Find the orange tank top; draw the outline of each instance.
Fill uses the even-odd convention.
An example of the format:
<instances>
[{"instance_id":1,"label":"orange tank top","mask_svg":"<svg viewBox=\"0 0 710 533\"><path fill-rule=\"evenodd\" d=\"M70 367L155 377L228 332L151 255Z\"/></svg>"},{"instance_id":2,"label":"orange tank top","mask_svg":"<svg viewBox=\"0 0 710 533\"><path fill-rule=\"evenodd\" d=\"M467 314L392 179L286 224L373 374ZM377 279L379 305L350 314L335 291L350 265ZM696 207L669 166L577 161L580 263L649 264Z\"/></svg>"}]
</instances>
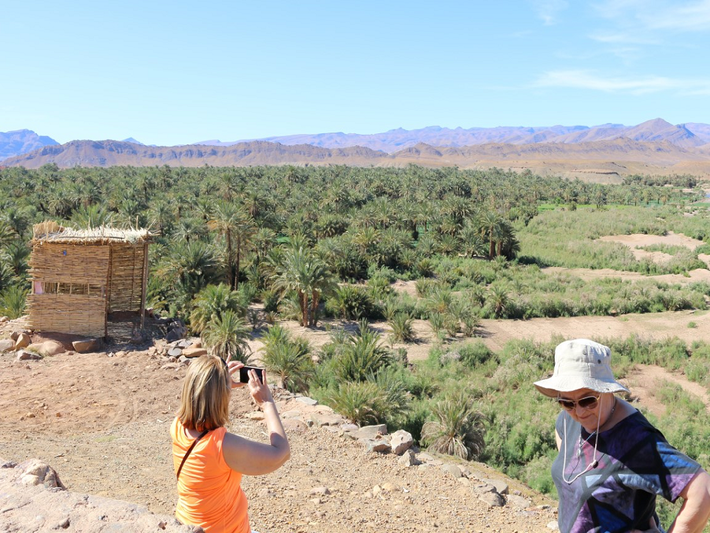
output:
<instances>
[{"instance_id":1,"label":"orange tank top","mask_svg":"<svg viewBox=\"0 0 710 533\"><path fill-rule=\"evenodd\" d=\"M208 533L250 533L247 498L240 486L241 474L231 469L224 460L222 452L223 439L227 428L221 427L206 434L193 449L184 464L177 485L179 496L175 516L184 524L199 525ZM188 448L194 440L176 417L171 427L173 461L176 474Z\"/></svg>"}]
</instances>

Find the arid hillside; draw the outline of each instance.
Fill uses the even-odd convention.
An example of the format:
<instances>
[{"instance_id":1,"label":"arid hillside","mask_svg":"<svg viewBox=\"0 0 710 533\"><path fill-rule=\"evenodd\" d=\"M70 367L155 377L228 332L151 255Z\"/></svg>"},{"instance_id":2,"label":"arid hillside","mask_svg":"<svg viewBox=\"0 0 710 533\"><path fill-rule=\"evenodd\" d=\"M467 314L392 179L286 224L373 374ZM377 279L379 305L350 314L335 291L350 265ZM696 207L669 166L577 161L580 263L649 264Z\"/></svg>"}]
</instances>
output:
<instances>
[{"instance_id":1,"label":"arid hillside","mask_svg":"<svg viewBox=\"0 0 710 533\"><path fill-rule=\"evenodd\" d=\"M467 169L486 169L494 167L521 171L527 169L541 175L557 175L589 181L618 182L622 177L633 174L659 175L664 174L690 174L700 176L710 176L710 150L702 146L685 148L666 141L636 141L625 138L569 144L564 143L510 144L493 143L458 147L436 147L425 144L419 144L390 154L358 146L343 148L326 148L309 145L288 146L276 143L257 141L226 146L193 145L176 147L152 147L117 141L73 141L64 145L50 146L2 161L4 166L22 166L26 168L38 168L47 164L56 164L59 168L125 166L170 166L174 167L282 165L349 165L353 166L402 167L413 164L429 167L455 166Z\"/></svg>"}]
</instances>

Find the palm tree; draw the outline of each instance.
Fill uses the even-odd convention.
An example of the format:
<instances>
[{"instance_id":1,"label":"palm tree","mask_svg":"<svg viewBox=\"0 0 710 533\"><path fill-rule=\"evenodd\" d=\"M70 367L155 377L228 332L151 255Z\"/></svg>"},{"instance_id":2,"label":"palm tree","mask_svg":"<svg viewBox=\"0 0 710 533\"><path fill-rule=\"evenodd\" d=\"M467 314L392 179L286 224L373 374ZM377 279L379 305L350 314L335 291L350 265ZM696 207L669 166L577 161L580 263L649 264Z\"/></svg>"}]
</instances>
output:
<instances>
[{"instance_id":1,"label":"palm tree","mask_svg":"<svg viewBox=\"0 0 710 533\"><path fill-rule=\"evenodd\" d=\"M206 346L210 348L212 353L220 357L225 361L236 360L247 363L249 356L249 346L247 341L249 337L249 329L244 319L232 310L226 309L221 315L216 317L209 323L202 333L202 339Z\"/></svg>"},{"instance_id":2,"label":"palm tree","mask_svg":"<svg viewBox=\"0 0 710 533\"><path fill-rule=\"evenodd\" d=\"M226 264L227 282L234 290L238 290L240 265L242 247L253 233L255 229L251 217L239 207L232 203L221 202L216 205L207 225L224 237L226 244Z\"/></svg>"},{"instance_id":3,"label":"palm tree","mask_svg":"<svg viewBox=\"0 0 710 533\"><path fill-rule=\"evenodd\" d=\"M199 292L195 298L194 305L191 315L191 329L198 334L205 330L209 323L220 317L225 311L230 310L242 317L246 315L246 310L241 306L238 293L231 290L226 284L222 284L216 285L209 285Z\"/></svg>"},{"instance_id":4,"label":"palm tree","mask_svg":"<svg viewBox=\"0 0 710 533\"><path fill-rule=\"evenodd\" d=\"M421 433L423 441L428 444L429 449L437 452L460 457L467 460L479 457L485 446L483 422L483 414L474 410L467 395L462 391L444 398L434 405L433 410L436 420L427 421L423 426Z\"/></svg>"},{"instance_id":5,"label":"palm tree","mask_svg":"<svg viewBox=\"0 0 710 533\"><path fill-rule=\"evenodd\" d=\"M317 323L317 311L321 296L325 292L329 292L334 286L334 280L325 263L301 246L287 249L280 258L280 263L274 266L274 287L283 294L293 290L297 293L301 314L301 325L305 327L315 327Z\"/></svg>"},{"instance_id":6,"label":"palm tree","mask_svg":"<svg viewBox=\"0 0 710 533\"><path fill-rule=\"evenodd\" d=\"M280 326L273 326L262 338L264 344L262 360L267 370L276 374L282 387L294 391L303 391L307 389L308 381L315 371L314 363L310 356L311 350L310 346L306 340L301 338L293 340L285 329Z\"/></svg>"}]
</instances>

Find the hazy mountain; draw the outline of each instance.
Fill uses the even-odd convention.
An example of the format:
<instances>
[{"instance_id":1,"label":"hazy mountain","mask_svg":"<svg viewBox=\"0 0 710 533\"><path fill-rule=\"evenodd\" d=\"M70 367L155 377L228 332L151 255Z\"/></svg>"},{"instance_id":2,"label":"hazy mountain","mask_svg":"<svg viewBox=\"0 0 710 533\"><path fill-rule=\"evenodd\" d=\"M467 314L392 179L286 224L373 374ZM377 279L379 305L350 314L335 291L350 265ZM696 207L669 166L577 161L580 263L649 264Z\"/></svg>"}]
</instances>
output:
<instances>
[{"instance_id":1,"label":"hazy mountain","mask_svg":"<svg viewBox=\"0 0 710 533\"><path fill-rule=\"evenodd\" d=\"M29 152L45 146L58 145L59 143L47 136L41 136L30 130L23 129L9 132L0 132L0 161L13 156Z\"/></svg>"},{"instance_id":2,"label":"hazy mountain","mask_svg":"<svg viewBox=\"0 0 710 533\"><path fill-rule=\"evenodd\" d=\"M457 147L493 143L517 144L560 143L569 144L607 140L612 140L623 137L639 141L668 141L683 147L699 146L710 142L710 126L701 124L675 126L661 119L654 119L635 126L626 126L619 124L605 124L591 127L578 125L574 126L529 127L459 128L452 129L435 126L412 130L396 129L381 133L365 135L361 134L331 133L282 136L231 142L205 141L201 144L224 146L255 140L280 143L286 145L306 144L330 148L340 148L357 145L390 153L422 143L439 147Z\"/></svg>"},{"instance_id":3,"label":"hazy mountain","mask_svg":"<svg viewBox=\"0 0 710 533\"><path fill-rule=\"evenodd\" d=\"M454 166L479 169L494 167L517 170L529 169L540 174L550 174L612 181L620 176L637 173L646 174L687 173L710 177L710 125L694 123L673 125L661 119L654 119L635 126L604 124L592 127L578 126L470 128L472 129L431 127L414 130L395 129L384 133L367 135L338 133L290 136L240 142L204 141L198 144L166 147L144 145L131 138L126 141L74 141L60 145L48 138L52 144L5 159L3 165L36 168L52 162L63 168L78 166L202 166L302 165L405 166L412 163L432 167ZM0 140L21 135L24 139L37 134L24 130L0 135Z\"/></svg>"}]
</instances>

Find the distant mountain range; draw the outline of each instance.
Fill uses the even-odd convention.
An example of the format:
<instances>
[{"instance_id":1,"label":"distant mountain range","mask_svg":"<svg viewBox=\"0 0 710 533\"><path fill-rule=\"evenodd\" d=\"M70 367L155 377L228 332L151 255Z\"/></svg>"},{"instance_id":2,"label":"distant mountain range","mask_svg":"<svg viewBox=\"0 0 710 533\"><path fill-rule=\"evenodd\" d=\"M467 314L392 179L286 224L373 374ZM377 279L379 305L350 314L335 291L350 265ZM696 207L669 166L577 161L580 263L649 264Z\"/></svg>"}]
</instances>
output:
<instances>
[{"instance_id":1,"label":"distant mountain range","mask_svg":"<svg viewBox=\"0 0 710 533\"><path fill-rule=\"evenodd\" d=\"M397 129L370 135L337 133L289 136L229 142L207 141L176 147L145 146L132 138L122 141L73 141L60 145L52 139L27 130L0 133L0 165L36 168L51 162L63 168L77 166L194 166L303 165L338 164L360 166L405 166L412 163L430 167L453 166L477 168L529 169L538 173L614 181L621 176L634 173L651 174L683 173L710 176L710 125L695 123L673 125L660 118L634 126L611 124L596 126L511 127L456 129L430 127L414 130Z\"/></svg>"}]
</instances>

